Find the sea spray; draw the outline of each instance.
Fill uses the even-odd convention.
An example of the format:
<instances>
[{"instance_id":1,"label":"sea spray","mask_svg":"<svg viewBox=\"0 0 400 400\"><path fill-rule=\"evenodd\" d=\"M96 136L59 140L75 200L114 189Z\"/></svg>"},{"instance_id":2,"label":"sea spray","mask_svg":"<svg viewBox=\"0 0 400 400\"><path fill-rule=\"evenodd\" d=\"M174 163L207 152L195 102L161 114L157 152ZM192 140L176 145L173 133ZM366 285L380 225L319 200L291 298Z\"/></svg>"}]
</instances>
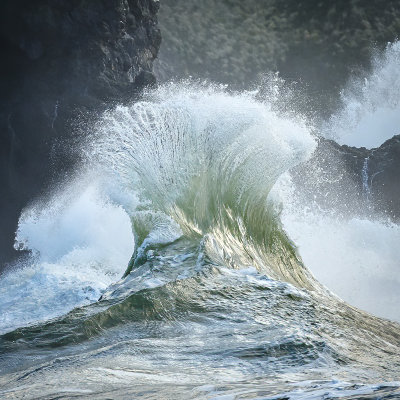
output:
<instances>
[{"instance_id":1,"label":"sea spray","mask_svg":"<svg viewBox=\"0 0 400 400\"><path fill-rule=\"evenodd\" d=\"M136 191L142 200L139 210L131 215L137 244L143 250L142 242L148 242L147 236L158 227L148 225L153 221L167 225L170 218L178 224L184 235L211 236L223 248L225 253L240 259L242 266L253 264L274 278L287 280L293 283L310 287L309 277L301 277L305 270L301 267L277 266L280 258L295 259L294 248L280 228L278 217L268 199L268 195L277 178L285 171L308 158L316 146L306 121L300 117L296 119L280 116L268 101L262 102L255 100L256 93L229 93L221 88L182 83L167 85L149 93L143 101L129 106L120 106L105 114L104 118L97 124L91 152L106 171L111 172L122 187ZM134 255L127 273L140 262ZM157 219L151 216L158 212ZM171 234L175 241L177 234Z\"/></svg>"},{"instance_id":2,"label":"sea spray","mask_svg":"<svg viewBox=\"0 0 400 400\"><path fill-rule=\"evenodd\" d=\"M369 170L369 157L361 163L359 172L363 201L359 201L360 209L355 216L344 211L347 204L339 204L339 207L320 208L317 201L305 201L301 199L301 187L297 186L295 191L290 181L290 176L282 177L274 190L284 208L282 218L286 232L296 242L300 254L313 274L332 291L351 304L379 316L400 321L398 281L399 258L396 250L400 237L399 225L372 211L374 199L371 193L371 183L374 177ZM343 107L326 122L319 127L319 131L327 137L333 137L341 143L354 146L377 147L400 131L400 41L388 45L386 51L374 58L372 71L363 79L352 78L342 94ZM351 184L353 179L347 170L339 170L340 175L347 176L347 193L353 193L357 184ZM335 179L335 175L329 175L329 171L318 173L319 165L315 165L314 179ZM317 195L328 196L337 196L328 186L316 182L315 187L326 187L326 192ZM341 161L337 153L330 155L331 162Z\"/></svg>"},{"instance_id":3,"label":"sea spray","mask_svg":"<svg viewBox=\"0 0 400 400\"><path fill-rule=\"evenodd\" d=\"M76 177L54 189L51 197L40 199L24 210L21 216L16 238L16 248L32 251L32 258L18 264L0 281L2 298L2 331L52 318L79 306L96 301L124 275L132 255L137 266L147 260L147 253L152 247L173 242L183 235L205 237L201 246L217 259L228 260L237 267L257 266L273 277L286 279L296 284L310 286L309 278L302 276L305 271L297 259L293 245L281 230L274 203L268 200L269 191L280 174L308 157L314 149L314 140L304 119L278 115L268 98L263 102L255 99L258 93L229 93L225 88L185 82L180 84L168 84L146 94L141 102L127 106L118 106L104 114L82 145L86 163ZM288 263L294 262L293 270L285 265L285 256ZM29 297L28 302L18 302L18 297ZM273 102L279 99L275 90Z\"/></svg>"},{"instance_id":4,"label":"sea spray","mask_svg":"<svg viewBox=\"0 0 400 400\"><path fill-rule=\"evenodd\" d=\"M389 139L394 135L400 133L400 42L389 43L386 50L383 54L377 54L373 60L371 73L367 75L362 79L353 78L342 92L342 109L333 115L321 129L324 135L334 138L339 143L359 147L374 148L380 146L385 140Z\"/></svg>"},{"instance_id":5,"label":"sea spray","mask_svg":"<svg viewBox=\"0 0 400 400\"><path fill-rule=\"evenodd\" d=\"M299 252L304 262L317 279L334 293L350 304L381 317L400 321L400 315L398 306L400 281L398 275L399 264L397 250L397 245L400 239L400 226L394 223L377 219L362 219L358 217L342 216L321 211L316 208L312 211L306 209L298 205L294 209L290 205L288 200L281 216L285 230L298 247Z\"/></svg>"},{"instance_id":6,"label":"sea spray","mask_svg":"<svg viewBox=\"0 0 400 400\"><path fill-rule=\"evenodd\" d=\"M48 201L40 200L24 210L21 216L16 237L16 248L32 251L30 256L16 263L0 280L0 332L8 331L16 328L56 317L70 311L72 308L97 301L103 291L111 284L120 278L134 246L129 218L121 207L104 197L99 186L100 182L81 176L55 192Z\"/></svg>"},{"instance_id":7,"label":"sea spray","mask_svg":"<svg viewBox=\"0 0 400 400\"><path fill-rule=\"evenodd\" d=\"M59 298L50 298L37 280L28 278L28 307L17 301L3 329L6 333L0 336L0 396L38 398L84 396L88 398L203 398L230 397L286 398L340 396L348 397L395 395L400 384L392 381L398 376L399 325L366 314L348 305L321 287L304 266L293 243L282 228L276 182L283 173L306 159L315 147L310 127L302 118L287 117L275 111L269 101L256 101L252 94L234 94L218 87L183 84L170 84L150 92L138 104L118 106L105 114L82 145L87 153L87 163L80 177L61 188L50 201L39 203L22 214L17 241L25 248L29 248L50 265L43 273L52 280L55 271L82 273L83 278L55 280L53 287ZM14 279L5 283L9 292L19 293L13 301L21 298L21 270L9 273ZM67 294L93 287L101 299L76 297L70 302ZM52 309L30 318L34 306L43 311L45 303ZM35 274L44 263L31 260L31 268ZM120 279L133 252L133 262L124 279ZM19 316L13 326L7 325L13 315ZM47 252L46 237L54 247Z\"/></svg>"}]
</instances>

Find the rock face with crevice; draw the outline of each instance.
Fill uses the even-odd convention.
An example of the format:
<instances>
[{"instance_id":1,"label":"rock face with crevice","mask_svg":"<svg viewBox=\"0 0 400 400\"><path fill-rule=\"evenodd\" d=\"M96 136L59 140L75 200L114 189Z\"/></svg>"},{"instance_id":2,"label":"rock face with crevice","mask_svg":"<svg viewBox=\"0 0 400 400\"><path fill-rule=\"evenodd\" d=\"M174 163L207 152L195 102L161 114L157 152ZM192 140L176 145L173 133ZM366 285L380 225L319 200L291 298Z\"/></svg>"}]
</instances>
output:
<instances>
[{"instance_id":1,"label":"rock face with crevice","mask_svg":"<svg viewBox=\"0 0 400 400\"><path fill-rule=\"evenodd\" d=\"M388 140L375 150L372 150L368 161L368 183L370 187L371 195L371 199L376 209L383 211L393 220L400 222L400 135L396 135L392 139Z\"/></svg>"},{"instance_id":2,"label":"rock face with crevice","mask_svg":"<svg viewBox=\"0 0 400 400\"><path fill-rule=\"evenodd\" d=\"M68 148L68 140L72 137L77 120L85 120L116 102L123 102L136 96L144 87L155 82L151 68L159 48L161 37L157 24L158 0L3 0L0 5L0 38L2 58L0 67L0 265L13 257L13 238L20 210L51 181L72 168L75 158Z\"/></svg>"},{"instance_id":3,"label":"rock face with crevice","mask_svg":"<svg viewBox=\"0 0 400 400\"><path fill-rule=\"evenodd\" d=\"M291 172L302 204L308 204L312 207L318 207L323 210L335 211L354 216L367 216L371 214L383 216L395 222L400 222L400 135L396 135L382 144L380 147L373 149L359 148L340 145L331 140L320 138L318 146L312 157L305 163Z\"/></svg>"}]
</instances>

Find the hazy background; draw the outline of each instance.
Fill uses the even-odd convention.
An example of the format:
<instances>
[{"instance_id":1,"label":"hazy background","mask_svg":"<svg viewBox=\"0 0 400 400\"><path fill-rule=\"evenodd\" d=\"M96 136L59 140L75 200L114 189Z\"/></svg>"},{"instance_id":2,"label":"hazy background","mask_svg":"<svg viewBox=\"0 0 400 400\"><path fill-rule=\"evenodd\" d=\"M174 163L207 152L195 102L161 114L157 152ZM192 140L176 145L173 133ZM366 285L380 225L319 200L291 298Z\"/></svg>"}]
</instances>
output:
<instances>
[{"instance_id":1,"label":"hazy background","mask_svg":"<svg viewBox=\"0 0 400 400\"><path fill-rule=\"evenodd\" d=\"M205 78L241 88L247 86L269 71L278 71L285 79L298 81L310 96L310 107L325 115L337 106L339 92L351 74L364 74L371 66L372 52L384 49L387 43L396 39L400 31L400 6L397 0L377 0L373 1L349 0L328 1L314 0L303 1L293 0L162 0L159 15L159 24L162 34L162 42L155 70L158 80L165 80L175 77L188 77Z\"/></svg>"}]
</instances>

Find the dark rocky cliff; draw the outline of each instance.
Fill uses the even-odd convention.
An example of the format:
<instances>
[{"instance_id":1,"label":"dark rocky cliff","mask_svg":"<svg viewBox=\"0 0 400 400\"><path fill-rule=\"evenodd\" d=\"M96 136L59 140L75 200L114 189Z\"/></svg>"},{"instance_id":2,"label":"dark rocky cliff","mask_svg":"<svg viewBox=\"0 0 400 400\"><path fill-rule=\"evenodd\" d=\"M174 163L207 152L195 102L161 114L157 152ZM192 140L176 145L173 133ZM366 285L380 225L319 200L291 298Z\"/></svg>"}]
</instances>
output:
<instances>
[{"instance_id":1,"label":"dark rocky cliff","mask_svg":"<svg viewBox=\"0 0 400 400\"><path fill-rule=\"evenodd\" d=\"M157 24L158 0L3 0L0 5L0 42L1 46L0 85L0 265L13 257L13 240L20 210L53 179L69 170L74 165L74 157L68 149L67 139L73 135L73 127L77 119L85 119L116 101L124 101L138 94L144 86L154 83L152 64L157 54L161 39Z\"/></svg>"},{"instance_id":2,"label":"dark rocky cliff","mask_svg":"<svg viewBox=\"0 0 400 400\"><path fill-rule=\"evenodd\" d=\"M320 138L318 146L312 157L304 164L293 171L293 178L302 204L308 204L312 207L319 207L323 209L362 217L371 214L384 216L395 222L400 222L400 135L396 135L382 144L379 148L371 149L350 147L345 145L340 145L331 140Z\"/></svg>"},{"instance_id":3,"label":"dark rocky cliff","mask_svg":"<svg viewBox=\"0 0 400 400\"><path fill-rule=\"evenodd\" d=\"M382 144L379 148L371 151L369 155L367 172L371 198L375 208L384 212L392 219L398 222L400 221L400 135L396 135L391 139Z\"/></svg>"}]
</instances>

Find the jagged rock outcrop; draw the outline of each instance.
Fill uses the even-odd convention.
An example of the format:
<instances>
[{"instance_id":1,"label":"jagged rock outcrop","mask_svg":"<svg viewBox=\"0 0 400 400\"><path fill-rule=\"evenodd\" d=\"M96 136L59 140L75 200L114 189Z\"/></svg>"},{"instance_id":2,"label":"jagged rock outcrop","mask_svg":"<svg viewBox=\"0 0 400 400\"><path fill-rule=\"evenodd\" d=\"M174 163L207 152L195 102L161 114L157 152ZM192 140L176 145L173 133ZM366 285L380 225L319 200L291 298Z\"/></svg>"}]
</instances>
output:
<instances>
[{"instance_id":1,"label":"jagged rock outcrop","mask_svg":"<svg viewBox=\"0 0 400 400\"><path fill-rule=\"evenodd\" d=\"M378 148L370 152L367 166L368 182L371 194L371 199L376 209L383 211L393 220L400 221L400 135L396 135L392 139L388 140Z\"/></svg>"},{"instance_id":2,"label":"jagged rock outcrop","mask_svg":"<svg viewBox=\"0 0 400 400\"><path fill-rule=\"evenodd\" d=\"M0 5L0 40L1 46L0 85L0 265L12 256L13 235L21 209L57 174L67 171L74 163L73 157L64 141L71 136L77 119L86 119L95 112L99 112L112 103L124 101L138 94L143 87L155 81L152 71L152 65L159 48L161 37L157 24L158 0L3 0Z\"/></svg>"},{"instance_id":3,"label":"jagged rock outcrop","mask_svg":"<svg viewBox=\"0 0 400 400\"><path fill-rule=\"evenodd\" d=\"M320 138L318 146L312 157L305 163L292 172L293 179L302 204L308 204L312 207L319 207L323 209L362 217L371 214L387 216L393 221L400 221L400 135L396 135L382 144L379 148L371 149L351 147L344 145L340 145L331 140Z\"/></svg>"}]
</instances>

